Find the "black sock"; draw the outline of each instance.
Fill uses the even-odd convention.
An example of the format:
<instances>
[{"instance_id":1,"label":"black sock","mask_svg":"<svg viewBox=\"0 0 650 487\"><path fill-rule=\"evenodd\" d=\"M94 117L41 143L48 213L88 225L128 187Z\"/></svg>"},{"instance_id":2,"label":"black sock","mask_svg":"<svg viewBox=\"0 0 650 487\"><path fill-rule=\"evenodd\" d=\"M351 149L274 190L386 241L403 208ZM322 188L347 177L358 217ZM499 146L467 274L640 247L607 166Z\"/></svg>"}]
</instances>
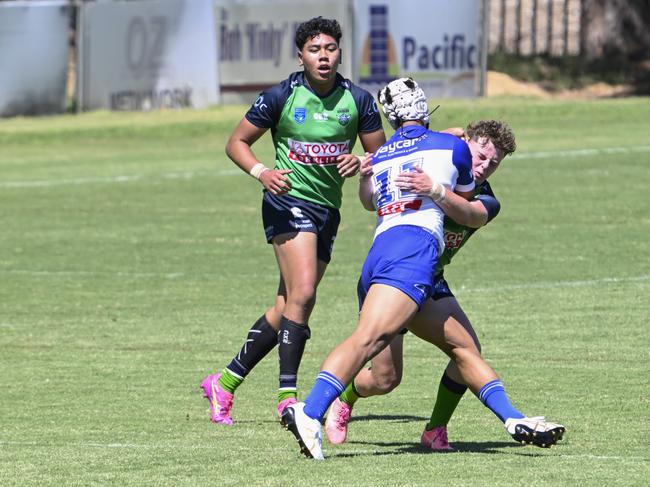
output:
<instances>
[{"instance_id":1,"label":"black sock","mask_svg":"<svg viewBox=\"0 0 650 487\"><path fill-rule=\"evenodd\" d=\"M278 342L278 337L277 333L270 325L266 319L265 315L262 315L255 323L249 331L245 342L237 356L235 356L227 367L228 370L234 374L243 378L275 347Z\"/></svg>"},{"instance_id":2,"label":"black sock","mask_svg":"<svg viewBox=\"0 0 650 487\"><path fill-rule=\"evenodd\" d=\"M310 337L310 328L305 324L298 324L282 316L280 324L280 331L278 336L280 369L279 384L280 391L295 391L297 387L297 375L306 342Z\"/></svg>"}]
</instances>

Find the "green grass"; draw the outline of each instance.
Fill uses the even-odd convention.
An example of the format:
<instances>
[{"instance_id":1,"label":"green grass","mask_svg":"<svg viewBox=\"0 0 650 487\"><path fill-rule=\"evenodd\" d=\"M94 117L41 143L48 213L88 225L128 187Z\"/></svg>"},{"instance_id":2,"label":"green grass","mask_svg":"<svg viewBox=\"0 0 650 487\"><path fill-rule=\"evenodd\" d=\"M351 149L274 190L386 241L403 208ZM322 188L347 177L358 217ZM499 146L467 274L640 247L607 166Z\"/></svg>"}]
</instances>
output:
<instances>
[{"instance_id":1,"label":"green grass","mask_svg":"<svg viewBox=\"0 0 650 487\"><path fill-rule=\"evenodd\" d=\"M436 384L446 360L440 352L411 336L407 336L404 381L391 395L358 402L347 445L325 447L327 462L310 462L300 457L291 435L280 428L275 415L277 361L274 356L261 363L237 393L234 428L217 427L207 420L207 405L196 389L205 373L224 366L238 350L247 329L270 302L277 283L277 268L260 226L260 186L236 169L222 152L225 141L245 107L228 107L207 111L140 114L93 113L78 116L0 120L0 485L434 485L646 485L650 474L650 342L648 324L650 313L650 222L647 193L650 182L650 148L642 136L650 130L650 98L574 103L517 99L443 101L432 122L439 128L487 117L507 119L518 136L519 150L492 179L503 206L500 216L468 243L448 272L448 279L479 333L486 357L503 379L514 403L528 415L543 414L568 426L564 442L549 451L512 443L495 417L468 393L450 426L450 438L461 451L451 455L430 454L418 448L419 435L433 403ZM346 184L343 217L332 264L319 291L319 300L311 321L312 333L301 368L301 392L305 395L326 353L355 327L356 278L370 242L374 220L355 200L356 183ZM268 135L254 149L270 165L273 154Z\"/></svg>"}]
</instances>

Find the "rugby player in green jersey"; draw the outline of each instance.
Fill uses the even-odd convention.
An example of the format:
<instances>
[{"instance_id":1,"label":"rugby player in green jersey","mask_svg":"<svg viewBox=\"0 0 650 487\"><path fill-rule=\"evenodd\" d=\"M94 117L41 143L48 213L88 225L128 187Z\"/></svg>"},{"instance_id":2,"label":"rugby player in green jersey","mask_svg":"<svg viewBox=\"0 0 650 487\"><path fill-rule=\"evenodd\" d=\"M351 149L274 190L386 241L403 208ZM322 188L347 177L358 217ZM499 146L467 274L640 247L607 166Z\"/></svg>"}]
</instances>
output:
<instances>
[{"instance_id":1,"label":"rugby player in green jersey","mask_svg":"<svg viewBox=\"0 0 650 487\"><path fill-rule=\"evenodd\" d=\"M431 417L421 436L421 443L424 447L439 451L453 451L447 439L447 425L461 398L469 386L479 399L501 419L507 430L515 440L544 447L550 446L563 437L565 427L539 418L526 418L510 404L502 384L493 370L481 357L480 344L472 325L448 286L443 274L444 268L477 229L491 221L499 212L500 206L487 180L497 169L505 156L512 153L516 148L514 135L507 125L498 121L488 120L469 124L466 133L460 128L445 130L466 138L472 155L472 165L476 184L475 197L469 204L450 192L438 204L445 213L444 227L445 249L437 265L433 296L423 306L412 322L409 328L414 334L434 343L450 357L450 361L441 378L436 401ZM329 441L334 444L345 443L353 405L361 397L386 394L399 385L402 374L403 335L398 335L389 346L372 359L370 367L362 370L333 404L327 417L325 428ZM400 187L411 192L427 194L434 190L436 183L421 171L401 174ZM362 178L367 169L365 163L362 169Z\"/></svg>"},{"instance_id":2,"label":"rugby player in green jersey","mask_svg":"<svg viewBox=\"0 0 650 487\"><path fill-rule=\"evenodd\" d=\"M261 94L232 133L225 150L236 165L263 185L262 218L267 241L272 245L280 272L280 278L274 302L251 327L239 352L221 372L208 375L200 385L210 404L211 420L216 423L232 425L231 412L235 391L252 369L278 344L280 365L278 415L288 405L296 402L297 374L306 341L310 336L308 321L316 300L316 290L329 262L340 219L343 180L357 174L361 160L351 153L358 136L365 152L375 152L386 140L376 103L370 94L339 74L341 28L337 21L318 17L298 25L295 40L299 65L304 69ZM258 159L250 147L270 128L275 148L275 160L268 165Z\"/></svg>"}]
</instances>

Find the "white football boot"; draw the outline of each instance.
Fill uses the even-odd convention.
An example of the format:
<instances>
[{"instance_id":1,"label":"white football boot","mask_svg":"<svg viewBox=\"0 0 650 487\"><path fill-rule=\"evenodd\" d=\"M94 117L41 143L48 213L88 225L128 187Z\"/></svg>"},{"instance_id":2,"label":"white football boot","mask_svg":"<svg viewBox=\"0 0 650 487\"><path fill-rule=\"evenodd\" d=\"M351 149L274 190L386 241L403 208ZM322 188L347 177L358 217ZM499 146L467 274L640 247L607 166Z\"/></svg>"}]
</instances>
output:
<instances>
[{"instance_id":1,"label":"white football boot","mask_svg":"<svg viewBox=\"0 0 650 487\"><path fill-rule=\"evenodd\" d=\"M286 429L290 430L296 438L300 446L300 451L307 457L319 460L323 460L321 423L317 420L311 418L304 413L305 402L300 402L286 407L282 414L282 423Z\"/></svg>"},{"instance_id":2,"label":"white football boot","mask_svg":"<svg viewBox=\"0 0 650 487\"><path fill-rule=\"evenodd\" d=\"M557 441L561 440L566 429L563 425L546 421L545 418L541 417L522 418L518 419L512 418L507 419L504 425L506 429L515 441L526 444L532 444L539 447L548 448L557 443Z\"/></svg>"}]
</instances>

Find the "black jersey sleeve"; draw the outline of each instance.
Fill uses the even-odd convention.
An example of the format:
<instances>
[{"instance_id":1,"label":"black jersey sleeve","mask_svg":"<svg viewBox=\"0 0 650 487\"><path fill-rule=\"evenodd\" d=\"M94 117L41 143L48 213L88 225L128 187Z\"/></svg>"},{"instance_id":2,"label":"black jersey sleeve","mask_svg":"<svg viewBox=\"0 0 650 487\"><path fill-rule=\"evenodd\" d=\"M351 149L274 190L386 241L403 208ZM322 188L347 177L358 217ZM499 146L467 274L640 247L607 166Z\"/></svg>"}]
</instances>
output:
<instances>
[{"instance_id":1,"label":"black jersey sleeve","mask_svg":"<svg viewBox=\"0 0 650 487\"><path fill-rule=\"evenodd\" d=\"M295 73L290 78L266 90L261 93L245 115L245 118L251 123L257 127L266 129L275 127L278 122L284 106L293 88L294 84L292 83Z\"/></svg>"},{"instance_id":2,"label":"black jersey sleeve","mask_svg":"<svg viewBox=\"0 0 650 487\"><path fill-rule=\"evenodd\" d=\"M483 204L486 209L488 214L488 218L486 224L496 217L500 211L501 206L500 203L495 196L488 182L486 181L479 187L479 191L475 199L479 200Z\"/></svg>"},{"instance_id":3,"label":"black jersey sleeve","mask_svg":"<svg viewBox=\"0 0 650 487\"><path fill-rule=\"evenodd\" d=\"M497 216L500 210L500 204L498 200L494 196L486 195L478 195L475 199L479 200L485 207L487 211L488 215L487 222L489 222Z\"/></svg>"},{"instance_id":4,"label":"black jersey sleeve","mask_svg":"<svg viewBox=\"0 0 650 487\"><path fill-rule=\"evenodd\" d=\"M350 90L356 105L359 114L358 131L360 133L370 133L382 129L382 124L381 119L376 102L369 92L357 86L350 82Z\"/></svg>"}]
</instances>

